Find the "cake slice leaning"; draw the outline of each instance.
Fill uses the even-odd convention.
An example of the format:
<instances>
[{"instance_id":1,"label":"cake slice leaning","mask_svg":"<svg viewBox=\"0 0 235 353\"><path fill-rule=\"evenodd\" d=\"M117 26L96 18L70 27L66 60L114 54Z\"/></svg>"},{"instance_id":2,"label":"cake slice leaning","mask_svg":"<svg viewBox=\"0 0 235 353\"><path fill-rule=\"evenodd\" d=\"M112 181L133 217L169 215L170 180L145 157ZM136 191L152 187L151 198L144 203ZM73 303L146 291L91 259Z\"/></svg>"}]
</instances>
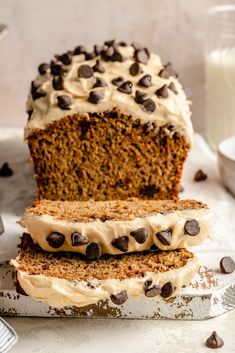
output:
<instances>
[{"instance_id":1,"label":"cake slice leaning","mask_svg":"<svg viewBox=\"0 0 235 353\"><path fill-rule=\"evenodd\" d=\"M168 201L147 201L135 199L124 201L104 201L68 202L43 200L36 202L34 206L27 209L20 222L30 235L35 243L39 244L42 249L52 252L65 251L79 252L86 255L88 259L97 259L103 254L110 254L115 255L125 253L149 250L153 245L162 250L172 250L199 244L206 238L210 236L213 222L211 210L205 204L192 200Z\"/></svg>"},{"instance_id":2,"label":"cake slice leaning","mask_svg":"<svg viewBox=\"0 0 235 353\"><path fill-rule=\"evenodd\" d=\"M166 252L156 250L140 253L121 255L115 257L107 255L96 261L89 261L85 260L83 255L68 253L49 253L44 251L37 245L33 243L29 234L24 233L21 240L20 251L19 257L15 260L11 260L11 264L17 269L17 276L20 287L29 295L35 299L46 303L53 307L58 308L69 306L74 306L81 307L107 300L117 305L121 305L129 299L138 299L144 297L151 299L169 298L177 292L184 286L188 286L192 280L199 267L199 263L197 258L192 253L185 249Z\"/></svg>"}]
</instances>

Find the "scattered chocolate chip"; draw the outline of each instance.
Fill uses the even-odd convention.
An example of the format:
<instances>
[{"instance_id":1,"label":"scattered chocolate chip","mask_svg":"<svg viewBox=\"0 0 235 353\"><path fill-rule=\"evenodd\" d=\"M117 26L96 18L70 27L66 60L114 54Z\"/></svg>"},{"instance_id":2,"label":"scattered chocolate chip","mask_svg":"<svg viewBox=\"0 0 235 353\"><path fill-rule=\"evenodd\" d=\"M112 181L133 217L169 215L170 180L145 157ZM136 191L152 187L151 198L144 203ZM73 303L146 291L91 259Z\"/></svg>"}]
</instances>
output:
<instances>
[{"instance_id":1,"label":"scattered chocolate chip","mask_svg":"<svg viewBox=\"0 0 235 353\"><path fill-rule=\"evenodd\" d=\"M184 188L181 184L179 190L180 193L184 192Z\"/></svg>"},{"instance_id":2,"label":"scattered chocolate chip","mask_svg":"<svg viewBox=\"0 0 235 353\"><path fill-rule=\"evenodd\" d=\"M97 61L96 59L96 63L93 67L94 72L104 73L105 71L104 67L103 66L98 59Z\"/></svg>"},{"instance_id":3,"label":"scattered chocolate chip","mask_svg":"<svg viewBox=\"0 0 235 353\"><path fill-rule=\"evenodd\" d=\"M225 274L229 274L233 272L234 272L235 268L235 264L234 260L230 257L223 257L220 262L220 266L221 272Z\"/></svg>"},{"instance_id":4,"label":"scattered chocolate chip","mask_svg":"<svg viewBox=\"0 0 235 353\"><path fill-rule=\"evenodd\" d=\"M47 74L46 73L50 66L48 65L50 64L44 63L43 63L39 65L38 70L41 75Z\"/></svg>"},{"instance_id":5,"label":"scattered chocolate chip","mask_svg":"<svg viewBox=\"0 0 235 353\"><path fill-rule=\"evenodd\" d=\"M13 171L12 170L7 162L5 162L0 169L0 177L9 177L13 175Z\"/></svg>"},{"instance_id":6,"label":"scattered chocolate chip","mask_svg":"<svg viewBox=\"0 0 235 353\"><path fill-rule=\"evenodd\" d=\"M199 234L200 230L200 228L199 224L197 220L189 220L188 222L187 220L184 226L184 230L185 234L187 234L191 236L195 236Z\"/></svg>"},{"instance_id":7,"label":"scattered chocolate chip","mask_svg":"<svg viewBox=\"0 0 235 353\"><path fill-rule=\"evenodd\" d=\"M58 106L63 110L70 110L72 103L72 101L70 97L66 95L60 95L62 96L57 96Z\"/></svg>"},{"instance_id":8,"label":"scattered chocolate chip","mask_svg":"<svg viewBox=\"0 0 235 353\"><path fill-rule=\"evenodd\" d=\"M123 252L127 252L128 250L128 246L129 240L128 236L122 236L113 240L112 241L111 243L114 247Z\"/></svg>"},{"instance_id":9,"label":"scattered chocolate chip","mask_svg":"<svg viewBox=\"0 0 235 353\"><path fill-rule=\"evenodd\" d=\"M46 92L40 91L34 91L36 92L32 92L32 96L33 100L36 100L46 96Z\"/></svg>"},{"instance_id":10,"label":"scattered chocolate chip","mask_svg":"<svg viewBox=\"0 0 235 353\"><path fill-rule=\"evenodd\" d=\"M118 44L119 46L126 47L127 45L128 44L124 41L120 41Z\"/></svg>"},{"instance_id":11,"label":"scattered chocolate chip","mask_svg":"<svg viewBox=\"0 0 235 353\"><path fill-rule=\"evenodd\" d=\"M140 66L139 63L135 62L130 66L129 71L129 72L132 76L136 76L139 75L142 71Z\"/></svg>"},{"instance_id":12,"label":"scattered chocolate chip","mask_svg":"<svg viewBox=\"0 0 235 353\"><path fill-rule=\"evenodd\" d=\"M136 49L134 53L134 58L139 62L145 64L147 64L148 60L150 56L150 54L147 48L139 48L141 49Z\"/></svg>"},{"instance_id":13,"label":"scattered chocolate chip","mask_svg":"<svg viewBox=\"0 0 235 353\"><path fill-rule=\"evenodd\" d=\"M207 338L206 342L206 346L209 348L215 349L220 348L224 345L224 341L219 337L215 331L213 331L210 337Z\"/></svg>"},{"instance_id":14,"label":"scattered chocolate chip","mask_svg":"<svg viewBox=\"0 0 235 353\"><path fill-rule=\"evenodd\" d=\"M132 92L132 87L133 85L131 81L127 81L123 82L118 88L118 92L119 91L126 94L131 94Z\"/></svg>"},{"instance_id":15,"label":"scattered chocolate chip","mask_svg":"<svg viewBox=\"0 0 235 353\"><path fill-rule=\"evenodd\" d=\"M168 88L166 84L164 85L155 91L155 94L159 97L164 98L168 98Z\"/></svg>"},{"instance_id":16,"label":"scattered chocolate chip","mask_svg":"<svg viewBox=\"0 0 235 353\"><path fill-rule=\"evenodd\" d=\"M72 54L71 52L67 52L67 53L62 54L59 58L60 61L65 65L70 65L72 62Z\"/></svg>"},{"instance_id":17,"label":"scattered chocolate chip","mask_svg":"<svg viewBox=\"0 0 235 353\"><path fill-rule=\"evenodd\" d=\"M51 67L50 65L51 70L51 74L56 76L64 74L67 70L63 64L58 62L52 61L51 62Z\"/></svg>"},{"instance_id":18,"label":"scattered chocolate chip","mask_svg":"<svg viewBox=\"0 0 235 353\"><path fill-rule=\"evenodd\" d=\"M93 76L93 68L88 65L81 65L78 69L78 77L83 78L89 78Z\"/></svg>"},{"instance_id":19,"label":"scattered chocolate chip","mask_svg":"<svg viewBox=\"0 0 235 353\"><path fill-rule=\"evenodd\" d=\"M85 59L88 60L93 60L91 59L95 58L96 55L95 52L85 52Z\"/></svg>"},{"instance_id":20,"label":"scattered chocolate chip","mask_svg":"<svg viewBox=\"0 0 235 353\"><path fill-rule=\"evenodd\" d=\"M103 48L101 45L94 45L94 51L96 55L99 55L101 52Z\"/></svg>"},{"instance_id":21,"label":"scattered chocolate chip","mask_svg":"<svg viewBox=\"0 0 235 353\"><path fill-rule=\"evenodd\" d=\"M145 186L140 189L140 194L141 194L150 198L152 198L154 195L155 194L159 192L159 186L158 188L155 184L151 184L146 186Z\"/></svg>"},{"instance_id":22,"label":"scattered chocolate chip","mask_svg":"<svg viewBox=\"0 0 235 353\"><path fill-rule=\"evenodd\" d=\"M110 297L110 298L114 304L119 305L121 305L127 301L128 297L126 290L121 291L120 293L116 294L112 294Z\"/></svg>"},{"instance_id":23,"label":"scattered chocolate chip","mask_svg":"<svg viewBox=\"0 0 235 353\"><path fill-rule=\"evenodd\" d=\"M152 80L151 75L146 74L146 75L143 76L138 82L139 85L144 87L148 87L152 85L152 81L150 80Z\"/></svg>"},{"instance_id":24,"label":"scattered chocolate chip","mask_svg":"<svg viewBox=\"0 0 235 353\"><path fill-rule=\"evenodd\" d=\"M156 107L156 106L155 102L151 99L150 98L145 100L144 100L142 104L142 107L143 111L148 112L146 113L151 113L155 111Z\"/></svg>"},{"instance_id":25,"label":"scattered chocolate chip","mask_svg":"<svg viewBox=\"0 0 235 353\"><path fill-rule=\"evenodd\" d=\"M28 115L28 121L30 121L33 111L33 109L31 109L27 111Z\"/></svg>"},{"instance_id":26,"label":"scattered chocolate chip","mask_svg":"<svg viewBox=\"0 0 235 353\"><path fill-rule=\"evenodd\" d=\"M197 171L194 177L194 181L198 182L203 181L207 179L207 176L201 169Z\"/></svg>"},{"instance_id":27,"label":"scattered chocolate chip","mask_svg":"<svg viewBox=\"0 0 235 353\"><path fill-rule=\"evenodd\" d=\"M171 76L176 77L178 76L174 69L173 68L171 63L168 63L164 65L163 69L160 70L159 75L161 77L167 79Z\"/></svg>"},{"instance_id":28,"label":"scattered chocolate chip","mask_svg":"<svg viewBox=\"0 0 235 353\"><path fill-rule=\"evenodd\" d=\"M121 62L123 61L123 57L121 53L120 52L115 50L111 57L111 61L116 62Z\"/></svg>"},{"instance_id":29,"label":"scattered chocolate chip","mask_svg":"<svg viewBox=\"0 0 235 353\"><path fill-rule=\"evenodd\" d=\"M160 242L164 245L170 246L169 245L171 244L172 238L172 229L170 228L166 229L168 230L158 232L157 234L156 232L156 236Z\"/></svg>"},{"instance_id":30,"label":"scattered chocolate chip","mask_svg":"<svg viewBox=\"0 0 235 353\"><path fill-rule=\"evenodd\" d=\"M114 38L113 40L109 40L104 42L104 44L108 46L109 48L109 46L113 46L114 45L116 40Z\"/></svg>"},{"instance_id":31,"label":"scattered chocolate chip","mask_svg":"<svg viewBox=\"0 0 235 353\"><path fill-rule=\"evenodd\" d=\"M113 85L117 86L117 87L121 86L124 82L124 78L120 76L118 77L111 80L113 81L111 81Z\"/></svg>"},{"instance_id":32,"label":"scattered chocolate chip","mask_svg":"<svg viewBox=\"0 0 235 353\"><path fill-rule=\"evenodd\" d=\"M175 286L170 282L166 282L168 283L164 284L161 290L161 294L160 294L163 298L167 298L171 296L175 291L176 290Z\"/></svg>"},{"instance_id":33,"label":"scattered chocolate chip","mask_svg":"<svg viewBox=\"0 0 235 353\"><path fill-rule=\"evenodd\" d=\"M174 83L172 81L168 86L168 88L176 94L178 94L178 92L176 88Z\"/></svg>"},{"instance_id":34,"label":"scattered chocolate chip","mask_svg":"<svg viewBox=\"0 0 235 353\"><path fill-rule=\"evenodd\" d=\"M102 254L101 248L98 244L93 242L94 243L90 243L87 247L86 252L86 256L88 260L96 260L100 258Z\"/></svg>"},{"instance_id":35,"label":"scattered chocolate chip","mask_svg":"<svg viewBox=\"0 0 235 353\"><path fill-rule=\"evenodd\" d=\"M108 86L106 82L105 83L104 79L97 77L96 80L95 85L94 83L93 88L100 87L107 87Z\"/></svg>"},{"instance_id":36,"label":"scattered chocolate chip","mask_svg":"<svg viewBox=\"0 0 235 353\"><path fill-rule=\"evenodd\" d=\"M80 233L79 232L75 232L71 234L71 242L72 246L80 246L85 245L90 243L90 241Z\"/></svg>"},{"instance_id":37,"label":"scattered chocolate chip","mask_svg":"<svg viewBox=\"0 0 235 353\"><path fill-rule=\"evenodd\" d=\"M31 94L34 94L40 86L41 84L39 81L35 80L31 82Z\"/></svg>"},{"instance_id":38,"label":"scattered chocolate chip","mask_svg":"<svg viewBox=\"0 0 235 353\"><path fill-rule=\"evenodd\" d=\"M145 290L145 296L150 298L153 297L154 297L161 294L161 289L160 285L155 285Z\"/></svg>"},{"instance_id":39,"label":"scattered chocolate chip","mask_svg":"<svg viewBox=\"0 0 235 353\"><path fill-rule=\"evenodd\" d=\"M144 228L140 228L134 231L131 231L130 234L135 239L137 243L142 244L145 242L148 237L148 231L147 229L143 227Z\"/></svg>"},{"instance_id":40,"label":"scattered chocolate chip","mask_svg":"<svg viewBox=\"0 0 235 353\"><path fill-rule=\"evenodd\" d=\"M62 90L63 88L63 83L64 81L63 76L54 76L53 80L52 81L52 85L55 90Z\"/></svg>"},{"instance_id":41,"label":"scattered chocolate chip","mask_svg":"<svg viewBox=\"0 0 235 353\"><path fill-rule=\"evenodd\" d=\"M81 46L77 46L74 50L74 55L78 55L83 54L87 51L86 50L85 46L79 45Z\"/></svg>"},{"instance_id":42,"label":"scattered chocolate chip","mask_svg":"<svg viewBox=\"0 0 235 353\"><path fill-rule=\"evenodd\" d=\"M147 93L139 91L138 89L135 93L135 102L139 104L142 104L147 97L148 95Z\"/></svg>"},{"instance_id":43,"label":"scattered chocolate chip","mask_svg":"<svg viewBox=\"0 0 235 353\"><path fill-rule=\"evenodd\" d=\"M49 235L48 235L46 239L49 244L52 248L59 248L63 245L65 238L66 237L62 234L57 232L53 232Z\"/></svg>"},{"instance_id":44,"label":"scattered chocolate chip","mask_svg":"<svg viewBox=\"0 0 235 353\"><path fill-rule=\"evenodd\" d=\"M89 94L89 96L88 101L93 104L97 104L98 102L104 98L104 94L101 92L95 91L91 91Z\"/></svg>"}]
</instances>

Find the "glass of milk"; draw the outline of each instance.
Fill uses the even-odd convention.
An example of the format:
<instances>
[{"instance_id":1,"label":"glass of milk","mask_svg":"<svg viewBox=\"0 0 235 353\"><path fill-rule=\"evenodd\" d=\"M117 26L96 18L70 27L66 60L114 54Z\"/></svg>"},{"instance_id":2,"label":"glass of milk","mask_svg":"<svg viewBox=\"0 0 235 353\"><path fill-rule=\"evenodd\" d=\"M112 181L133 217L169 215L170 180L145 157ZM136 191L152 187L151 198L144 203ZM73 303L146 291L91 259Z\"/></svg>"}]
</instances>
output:
<instances>
[{"instance_id":1,"label":"glass of milk","mask_svg":"<svg viewBox=\"0 0 235 353\"><path fill-rule=\"evenodd\" d=\"M209 11L207 21L205 50L206 76L206 135L211 147L215 149L219 142L225 138L235 134L235 5L223 5L214 7Z\"/></svg>"}]
</instances>

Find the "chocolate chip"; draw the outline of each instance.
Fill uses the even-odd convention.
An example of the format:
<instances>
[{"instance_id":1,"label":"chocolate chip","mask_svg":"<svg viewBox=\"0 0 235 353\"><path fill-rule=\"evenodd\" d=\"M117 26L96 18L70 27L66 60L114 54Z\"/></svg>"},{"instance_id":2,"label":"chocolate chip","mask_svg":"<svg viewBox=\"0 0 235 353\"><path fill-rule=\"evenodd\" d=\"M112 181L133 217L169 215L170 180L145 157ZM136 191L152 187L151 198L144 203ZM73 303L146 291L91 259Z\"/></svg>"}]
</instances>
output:
<instances>
[{"instance_id":1,"label":"chocolate chip","mask_svg":"<svg viewBox=\"0 0 235 353\"><path fill-rule=\"evenodd\" d=\"M40 91L36 91L32 93L32 96L33 100L36 100L46 96L46 92Z\"/></svg>"},{"instance_id":2,"label":"chocolate chip","mask_svg":"<svg viewBox=\"0 0 235 353\"><path fill-rule=\"evenodd\" d=\"M124 78L120 76L118 77L111 80L113 81L111 81L113 85L117 86L117 87L121 86L124 82Z\"/></svg>"},{"instance_id":3,"label":"chocolate chip","mask_svg":"<svg viewBox=\"0 0 235 353\"><path fill-rule=\"evenodd\" d=\"M31 82L31 94L35 93L40 86L41 84L39 81L35 80Z\"/></svg>"},{"instance_id":4,"label":"chocolate chip","mask_svg":"<svg viewBox=\"0 0 235 353\"><path fill-rule=\"evenodd\" d=\"M210 348L214 349L221 348L224 344L223 340L219 337L215 331L213 331L210 337L208 337L206 341L206 345L209 349Z\"/></svg>"},{"instance_id":5,"label":"chocolate chip","mask_svg":"<svg viewBox=\"0 0 235 353\"><path fill-rule=\"evenodd\" d=\"M235 264L234 260L230 257L223 257L220 262L220 266L221 272L225 274L229 274L233 272L234 272L235 268Z\"/></svg>"},{"instance_id":6,"label":"chocolate chip","mask_svg":"<svg viewBox=\"0 0 235 353\"><path fill-rule=\"evenodd\" d=\"M72 103L72 101L70 97L66 95L60 95L62 96L57 96L58 106L63 110L70 110Z\"/></svg>"},{"instance_id":7,"label":"chocolate chip","mask_svg":"<svg viewBox=\"0 0 235 353\"><path fill-rule=\"evenodd\" d=\"M52 248L59 248L63 245L65 238L66 237L62 234L57 232L53 232L49 235L48 235L46 239L49 244Z\"/></svg>"},{"instance_id":8,"label":"chocolate chip","mask_svg":"<svg viewBox=\"0 0 235 353\"><path fill-rule=\"evenodd\" d=\"M154 195L155 194L159 192L159 186L158 188L155 184L152 184L148 185L141 187L140 191L140 195L141 194L150 198L152 198Z\"/></svg>"},{"instance_id":9,"label":"chocolate chip","mask_svg":"<svg viewBox=\"0 0 235 353\"><path fill-rule=\"evenodd\" d=\"M142 71L140 66L139 63L136 62L134 63L130 66L129 71L132 76L136 76L140 74Z\"/></svg>"},{"instance_id":10,"label":"chocolate chip","mask_svg":"<svg viewBox=\"0 0 235 353\"><path fill-rule=\"evenodd\" d=\"M85 46L79 45L81 46L77 46L74 50L74 55L78 55L83 54L87 51L86 50Z\"/></svg>"},{"instance_id":11,"label":"chocolate chip","mask_svg":"<svg viewBox=\"0 0 235 353\"><path fill-rule=\"evenodd\" d=\"M145 290L145 296L151 298L149 297L154 297L161 294L161 289L160 285L155 285Z\"/></svg>"},{"instance_id":12,"label":"chocolate chip","mask_svg":"<svg viewBox=\"0 0 235 353\"><path fill-rule=\"evenodd\" d=\"M104 67L103 66L100 62L100 60L96 60L96 63L93 67L94 72L104 73L105 71Z\"/></svg>"},{"instance_id":13,"label":"chocolate chip","mask_svg":"<svg viewBox=\"0 0 235 353\"><path fill-rule=\"evenodd\" d=\"M160 70L159 75L161 77L167 79L171 76L177 77L178 76L174 69L173 68L171 63L168 63L164 65L163 69Z\"/></svg>"},{"instance_id":14,"label":"chocolate chip","mask_svg":"<svg viewBox=\"0 0 235 353\"><path fill-rule=\"evenodd\" d=\"M85 52L85 59L88 60L93 60L91 59L95 58L96 55L95 52Z\"/></svg>"},{"instance_id":15,"label":"chocolate chip","mask_svg":"<svg viewBox=\"0 0 235 353\"><path fill-rule=\"evenodd\" d=\"M52 61L51 62L51 67L50 65L51 70L51 74L56 76L64 74L67 70L63 64L58 62Z\"/></svg>"},{"instance_id":16,"label":"chocolate chip","mask_svg":"<svg viewBox=\"0 0 235 353\"><path fill-rule=\"evenodd\" d=\"M168 86L168 88L176 94L178 94L178 92L174 83L172 81Z\"/></svg>"},{"instance_id":17,"label":"chocolate chip","mask_svg":"<svg viewBox=\"0 0 235 353\"><path fill-rule=\"evenodd\" d=\"M126 47L127 45L128 44L124 41L120 41L118 44L119 46Z\"/></svg>"},{"instance_id":18,"label":"chocolate chip","mask_svg":"<svg viewBox=\"0 0 235 353\"><path fill-rule=\"evenodd\" d=\"M107 49L103 49L101 53L101 56L103 60L107 61L111 60L112 57L115 52L115 48L113 46L109 46Z\"/></svg>"},{"instance_id":19,"label":"chocolate chip","mask_svg":"<svg viewBox=\"0 0 235 353\"><path fill-rule=\"evenodd\" d=\"M114 304L119 305L121 305L127 301L128 297L126 290L121 291L120 293L116 294L112 294L110 297L110 298Z\"/></svg>"},{"instance_id":20,"label":"chocolate chip","mask_svg":"<svg viewBox=\"0 0 235 353\"><path fill-rule=\"evenodd\" d=\"M168 245L168 247L171 243L172 239L172 229L170 228L166 229L168 230L158 232L157 234L156 232L156 236L160 242L164 245Z\"/></svg>"},{"instance_id":21,"label":"chocolate chip","mask_svg":"<svg viewBox=\"0 0 235 353\"><path fill-rule=\"evenodd\" d=\"M90 241L80 233L79 232L75 232L71 234L71 242L72 246L80 246L85 245L89 243L90 243Z\"/></svg>"},{"instance_id":22,"label":"chocolate chip","mask_svg":"<svg viewBox=\"0 0 235 353\"><path fill-rule=\"evenodd\" d=\"M144 87L148 87L152 85L152 81L150 80L152 80L151 75L146 74L146 75L143 76L138 82L139 85Z\"/></svg>"},{"instance_id":23,"label":"chocolate chip","mask_svg":"<svg viewBox=\"0 0 235 353\"><path fill-rule=\"evenodd\" d=\"M176 288L171 282L166 282L168 283L164 284L161 290L161 294L160 294L163 298L167 298L169 297L175 292Z\"/></svg>"},{"instance_id":24,"label":"chocolate chip","mask_svg":"<svg viewBox=\"0 0 235 353\"><path fill-rule=\"evenodd\" d=\"M163 85L163 86L156 90L155 93L158 97L164 98L168 98L168 89L167 85Z\"/></svg>"},{"instance_id":25,"label":"chocolate chip","mask_svg":"<svg viewBox=\"0 0 235 353\"><path fill-rule=\"evenodd\" d=\"M139 62L145 64L147 64L148 60L150 56L149 52L147 48L139 48L141 49L136 49L134 53L134 58Z\"/></svg>"},{"instance_id":26,"label":"chocolate chip","mask_svg":"<svg viewBox=\"0 0 235 353\"><path fill-rule=\"evenodd\" d=\"M95 85L94 83L93 88L100 87L107 87L108 86L106 82L101 78L97 77L96 80Z\"/></svg>"},{"instance_id":27,"label":"chocolate chip","mask_svg":"<svg viewBox=\"0 0 235 353\"><path fill-rule=\"evenodd\" d=\"M136 103L141 104L142 104L147 97L148 96L147 93L139 91L138 89L135 93L135 99Z\"/></svg>"},{"instance_id":28,"label":"chocolate chip","mask_svg":"<svg viewBox=\"0 0 235 353\"><path fill-rule=\"evenodd\" d=\"M146 280L144 284L144 288L145 290L149 288L150 287L151 287L153 281L151 280Z\"/></svg>"},{"instance_id":29,"label":"chocolate chip","mask_svg":"<svg viewBox=\"0 0 235 353\"><path fill-rule=\"evenodd\" d=\"M132 92L132 87L133 85L131 81L127 81L123 82L118 88L118 92L119 91L126 94L131 94Z\"/></svg>"},{"instance_id":30,"label":"chocolate chip","mask_svg":"<svg viewBox=\"0 0 235 353\"><path fill-rule=\"evenodd\" d=\"M128 250L128 246L129 240L128 236L122 236L113 240L112 241L111 243L114 247L123 252L127 252Z\"/></svg>"},{"instance_id":31,"label":"chocolate chip","mask_svg":"<svg viewBox=\"0 0 235 353\"><path fill-rule=\"evenodd\" d=\"M197 220L188 220L190 221L186 221L184 228L185 235L186 234L187 234L191 236L195 236L200 233L200 228L199 224Z\"/></svg>"},{"instance_id":32,"label":"chocolate chip","mask_svg":"<svg viewBox=\"0 0 235 353\"><path fill-rule=\"evenodd\" d=\"M63 88L63 84L64 80L62 76L55 76L52 81L52 85L55 90L62 90Z\"/></svg>"},{"instance_id":33,"label":"chocolate chip","mask_svg":"<svg viewBox=\"0 0 235 353\"><path fill-rule=\"evenodd\" d=\"M27 111L28 115L28 120L29 122L33 113L33 109L31 109Z\"/></svg>"},{"instance_id":34,"label":"chocolate chip","mask_svg":"<svg viewBox=\"0 0 235 353\"><path fill-rule=\"evenodd\" d=\"M207 179L207 176L201 169L197 171L194 177L194 181L198 182L203 181Z\"/></svg>"},{"instance_id":35,"label":"chocolate chip","mask_svg":"<svg viewBox=\"0 0 235 353\"><path fill-rule=\"evenodd\" d=\"M179 193L185 192L184 191L184 187L181 185L180 184Z\"/></svg>"},{"instance_id":36,"label":"chocolate chip","mask_svg":"<svg viewBox=\"0 0 235 353\"><path fill-rule=\"evenodd\" d=\"M142 244L145 242L148 237L148 231L147 229L143 227L144 228L140 228L134 231L131 231L130 234L135 239L137 243Z\"/></svg>"},{"instance_id":37,"label":"chocolate chip","mask_svg":"<svg viewBox=\"0 0 235 353\"><path fill-rule=\"evenodd\" d=\"M88 260L96 260L100 258L102 254L101 247L96 243L90 243L87 247L86 252L86 256Z\"/></svg>"},{"instance_id":38,"label":"chocolate chip","mask_svg":"<svg viewBox=\"0 0 235 353\"><path fill-rule=\"evenodd\" d=\"M155 111L156 107L156 106L155 102L151 99L150 98L145 100L144 100L142 104L142 107L143 111L148 112L146 113L151 113Z\"/></svg>"},{"instance_id":39,"label":"chocolate chip","mask_svg":"<svg viewBox=\"0 0 235 353\"><path fill-rule=\"evenodd\" d=\"M69 52L62 54L59 58L59 59L62 63L66 65L70 65L72 62L72 53L70 52Z\"/></svg>"},{"instance_id":40,"label":"chocolate chip","mask_svg":"<svg viewBox=\"0 0 235 353\"><path fill-rule=\"evenodd\" d=\"M7 162L5 162L0 169L0 177L9 177L13 175L13 170L12 170Z\"/></svg>"},{"instance_id":41,"label":"chocolate chip","mask_svg":"<svg viewBox=\"0 0 235 353\"><path fill-rule=\"evenodd\" d=\"M50 64L44 63L43 63L39 65L38 70L41 75L47 74L46 73L50 66L48 65Z\"/></svg>"},{"instance_id":42,"label":"chocolate chip","mask_svg":"<svg viewBox=\"0 0 235 353\"><path fill-rule=\"evenodd\" d=\"M88 65L81 65L78 70L78 77L83 78L89 78L93 76L93 68Z\"/></svg>"},{"instance_id":43,"label":"chocolate chip","mask_svg":"<svg viewBox=\"0 0 235 353\"><path fill-rule=\"evenodd\" d=\"M99 55L101 52L103 48L101 45L94 45L94 51L96 55Z\"/></svg>"},{"instance_id":44,"label":"chocolate chip","mask_svg":"<svg viewBox=\"0 0 235 353\"><path fill-rule=\"evenodd\" d=\"M113 40L109 40L104 42L104 44L108 46L109 47L114 45L116 40L114 38Z\"/></svg>"},{"instance_id":45,"label":"chocolate chip","mask_svg":"<svg viewBox=\"0 0 235 353\"><path fill-rule=\"evenodd\" d=\"M89 96L88 101L93 104L97 104L98 102L104 98L104 94L101 92L95 91L91 91L89 94Z\"/></svg>"},{"instance_id":46,"label":"chocolate chip","mask_svg":"<svg viewBox=\"0 0 235 353\"><path fill-rule=\"evenodd\" d=\"M111 57L111 61L116 62L122 62L124 60L122 54L118 51L115 50Z\"/></svg>"}]
</instances>

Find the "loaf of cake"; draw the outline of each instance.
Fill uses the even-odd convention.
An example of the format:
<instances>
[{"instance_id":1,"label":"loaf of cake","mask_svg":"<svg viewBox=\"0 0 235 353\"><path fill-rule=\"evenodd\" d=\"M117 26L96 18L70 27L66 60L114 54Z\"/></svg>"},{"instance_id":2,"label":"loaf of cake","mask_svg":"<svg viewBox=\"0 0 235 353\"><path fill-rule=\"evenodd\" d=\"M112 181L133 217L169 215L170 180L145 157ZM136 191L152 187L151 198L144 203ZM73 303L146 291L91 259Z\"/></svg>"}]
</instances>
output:
<instances>
[{"instance_id":1,"label":"loaf of cake","mask_svg":"<svg viewBox=\"0 0 235 353\"><path fill-rule=\"evenodd\" d=\"M57 201L41 200L36 202L33 207L28 208L19 223L31 236L34 242L46 251L52 252L69 251L82 253L89 259L98 259L104 254L118 254L148 250L154 247L163 250L171 250L199 244L206 238L210 236L213 222L211 210L203 203L193 200L164 201L156 200L143 200L131 199L124 201Z\"/></svg>"},{"instance_id":2,"label":"loaf of cake","mask_svg":"<svg viewBox=\"0 0 235 353\"><path fill-rule=\"evenodd\" d=\"M192 143L192 129L189 104L175 71L170 63L163 65L158 55L153 54L146 48L136 44L130 45L107 40L102 46L95 45L93 52L88 52L82 45L61 55L56 55L50 64L43 63L38 67L39 74L32 83L27 105L28 119L25 134L34 167L39 199L56 200L108 200L119 199L123 200L133 197L145 199L172 199L178 197L183 165Z\"/></svg>"},{"instance_id":3,"label":"loaf of cake","mask_svg":"<svg viewBox=\"0 0 235 353\"><path fill-rule=\"evenodd\" d=\"M15 260L10 261L17 270L17 276L21 290L35 299L46 303L54 307L59 308L67 306L74 306L81 307L96 303L103 300L107 300L116 305L122 305L129 299L139 299L142 295L149 299L168 298L176 293L184 286L189 285L199 266L198 259L190 252L184 249L167 252L155 250L143 253L137 253L114 256L106 255L96 261L87 261L82 254L62 253L62 252L54 254L44 251L36 244L34 244L29 234L24 233L21 240L19 257Z\"/></svg>"}]
</instances>

